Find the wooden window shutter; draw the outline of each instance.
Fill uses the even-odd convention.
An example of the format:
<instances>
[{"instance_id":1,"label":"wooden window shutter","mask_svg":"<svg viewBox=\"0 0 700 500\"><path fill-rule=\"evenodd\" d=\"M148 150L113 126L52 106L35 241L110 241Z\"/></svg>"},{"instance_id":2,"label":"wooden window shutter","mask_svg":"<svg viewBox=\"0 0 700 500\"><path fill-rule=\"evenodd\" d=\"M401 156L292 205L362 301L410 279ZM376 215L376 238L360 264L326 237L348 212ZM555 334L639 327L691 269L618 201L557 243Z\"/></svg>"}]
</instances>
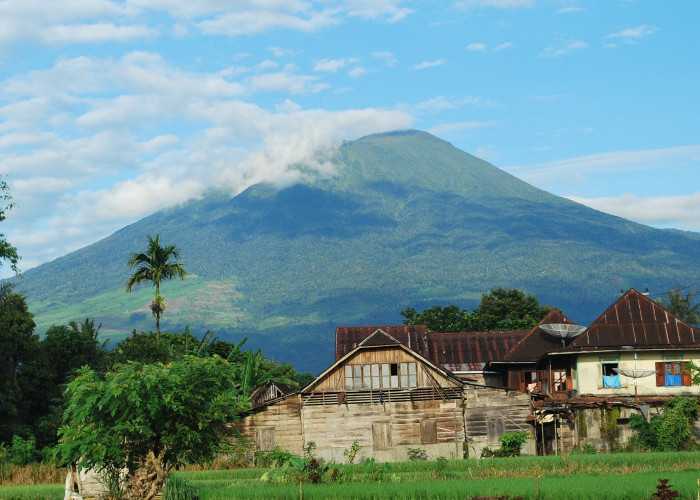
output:
<instances>
[{"instance_id":1,"label":"wooden window shutter","mask_svg":"<svg viewBox=\"0 0 700 500\"><path fill-rule=\"evenodd\" d=\"M682 361L681 366L682 386L688 386L692 385L692 379L691 374L688 368L688 362L683 362Z\"/></svg>"},{"instance_id":2,"label":"wooden window shutter","mask_svg":"<svg viewBox=\"0 0 700 500\"><path fill-rule=\"evenodd\" d=\"M437 443L437 419L424 419L420 421L421 441L422 444L432 444Z\"/></svg>"},{"instance_id":3,"label":"wooden window shutter","mask_svg":"<svg viewBox=\"0 0 700 500\"><path fill-rule=\"evenodd\" d=\"M655 363L656 375L656 386L659 387L665 386L665 363L661 362L657 362Z\"/></svg>"},{"instance_id":4,"label":"wooden window shutter","mask_svg":"<svg viewBox=\"0 0 700 500\"><path fill-rule=\"evenodd\" d=\"M388 449L392 447L391 430L390 423L386 422L376 422L372 424L373 449Z\"/></svg>"},{"instance_id":5,"label":"wooden window shutter","mask_svg":"<svg viewBox=\"0 0 700 500\"><path fill-rule=\"evenodd\" d=\"M275 427L261 427L256 430L256 442L258 450L272 450L275 446Z\"/></svg>"},{"instance_id":6,"label":"wooden window shutter","mask_svg":"<svg viewBox=\"0 0 700 500\"><path fill-rule=\"evenodd\" d=\"M567 367L566 372L566 390L568 391L572 391L573 389L573 382L572 378L571 369Z\"/></svg>"}]
</instances>

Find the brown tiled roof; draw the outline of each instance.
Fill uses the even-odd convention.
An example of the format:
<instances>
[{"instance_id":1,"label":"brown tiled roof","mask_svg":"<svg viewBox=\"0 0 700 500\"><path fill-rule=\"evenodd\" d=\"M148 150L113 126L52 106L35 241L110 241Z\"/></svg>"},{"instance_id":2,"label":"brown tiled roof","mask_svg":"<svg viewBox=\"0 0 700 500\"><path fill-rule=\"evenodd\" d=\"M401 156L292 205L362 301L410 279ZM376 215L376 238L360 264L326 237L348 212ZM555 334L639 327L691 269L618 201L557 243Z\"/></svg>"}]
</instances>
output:
<instances>
[{"instance_id":1,"label":"brown tiled roof","mask_svg":"<svg viewBox=\"0 0 700 500\"><path fill-rule=\"evenodd\" d=\"M527 334L528 330L518 330L514 331L468 332L446 333L434 333L428 334L429 353L428 357L436 364L454 372L463 371L478 371L483 370L484 366L491 361L501 360L512 347Z\"/></svg>"},{"instance_id":2,"label":"brown tiled roof","mask_svg":"<svg viewBox=\"0 0 700 500\"><path fill-rule=\"evenodd\" d=\"M571 320L558 310L552 310L540 321L541 322L530 331L500 360L495 361L518 362L535 363L544 355L548 352L562 347L562 343L561 339L553 336L542 329L539 325L561 323L574 324ZM569 339L566 343L571 343L574 339Z\"/></svg>"},{"instance_id":3,"label":"brown tiled roof","mask_svg":"<svg viewBox=\"0 0 700 500\"><path fill-rule=\"evenodd\" d=\"M580 350L607 348L697 348L700 344L700 330L686 323L635 289L630 289L619 298L572 343L568 348Z\"/></svg>"},{"instance_id":4,"label":"brown tiled roof","mask_svg":"<svg viewBox=\"0 0 700 500\"><path fill-rule=\"evenodd\" d=\"M428 357L427 355L428 347L426 337L427 333L427 329L425 325L397 325L393 326L372 326L350 327L336 327L336 333L335 360L337 361L357 347L365 340L378 330L381 330L391 337L424 357Z\"/></svg>"}]
</instances>

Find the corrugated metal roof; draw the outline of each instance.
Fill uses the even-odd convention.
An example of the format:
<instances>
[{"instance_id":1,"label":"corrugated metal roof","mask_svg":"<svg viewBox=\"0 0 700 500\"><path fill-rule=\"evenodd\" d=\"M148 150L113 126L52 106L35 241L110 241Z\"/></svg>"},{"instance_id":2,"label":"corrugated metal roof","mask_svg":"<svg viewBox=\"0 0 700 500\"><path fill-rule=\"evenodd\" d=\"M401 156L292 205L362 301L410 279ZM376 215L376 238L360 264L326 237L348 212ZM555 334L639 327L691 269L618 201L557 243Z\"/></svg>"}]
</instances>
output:
<instances>
[{"instance_id":1,"label":"corrugated metal roof","mask_svg":"<svg viewBox=\"0 0 700 500\"><path fill-rule=\"evenodd\" d=\"M612 348L677 348L696 347L700 342L700 330L686 323L655 302L636 290L631 288L619 298L570 345L569 349Z\"/></svg>"},{"instance_id":2,"label":"corrugated metal roof","mask_svg":"<svg viewBox=\"0 0 700 500\"><path fill-rule=\"evenodd\" d=\"M491 361L501 360L509 350L529 332L528 330L518 330L514 331L468 332L444 333L428 333L429 357L435 363L454 371L481 371L485 365Z\"/></svg>"},{"instance_id":3,"label":"corrugated metal roof","mask_svg":"<svg viewBox=\"0 0 700 500\"><path fill-rule=\"evenodd\" d=\"M536 362L544 355L548 352L563 347L561 339L553 336L542 329L539 325L546 324L554 324L559 323L574 324L571 320L558 310L552 310L540 321L541 322L530 331L502 358L502 361L511 362ZM565 342L571 344L574 339L569 339Z\"/></svg>"},{"instance_id":4,"label":"corrugated metal roof","mask_svg":"<svg viewBox=\"0 0 700 500\"><path fill-rule=\"evenodd\" d=\"M427 333L427 329L425 325L394 325L392 326L371 326L349 327L336 327L336 333L335 360L337 361L357 347L365 340L378 330L381 330L404 345L422 356L427 358L428 347L426 337Z\"/></svg>"}]
</instances>

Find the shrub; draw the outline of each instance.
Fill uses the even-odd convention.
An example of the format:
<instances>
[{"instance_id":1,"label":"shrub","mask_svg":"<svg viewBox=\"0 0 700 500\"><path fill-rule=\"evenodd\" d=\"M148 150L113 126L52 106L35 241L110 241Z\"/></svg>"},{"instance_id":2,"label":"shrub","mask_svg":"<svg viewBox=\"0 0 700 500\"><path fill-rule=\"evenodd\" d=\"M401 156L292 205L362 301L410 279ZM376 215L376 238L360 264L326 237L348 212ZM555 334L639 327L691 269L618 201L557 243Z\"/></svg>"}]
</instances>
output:
<instances>
[{"instance_id":1,"label":"shrub","mask_svg":"<svg viewBox=\"0 0 700 500\"><path fill-rule=\"evenodd\" d=\"M295 455L289 451L277 446L271 450L259 451L255 451L255 465L262 468L267 468L281 465L290 460Z\"/></svg>"},{"instance_id":2,"label":"shrub","mask_svg":"<svg viewBox=\"0 0 700 500\"><path fill-rule=\"evenodd\" d=\"M428 455L425 449L419 448L408 448L408 457L409 461L419 461L428 459Z\"/></svg>"},{"instance_id":3,"label":"shrub","mask_svg":"<svg viewBox=\"0 0 700 500\"><path fill-rule=\"evenodd\" d=\"M357 441L354 441L349 449L344 449L343 454L346 459L346 464L352 464L357 454L361 449L361 447Z\"/></svg>"},{"instance_id":4,"label":"shrub","mask_svg":"<svg viewBox=\"0 0 700 500\"><path fill-rule=\"evenodd\" d=\"M13 464L22 466L37 462L39 457L39 454L36 448L36 440L34 436L32 436L27 439L23 439L21 436L15 435L12 439L12 443L10 452L11 454L11 460Z\"/></svg>"},{"instance_id":5,"label":"shrub","mask_svg":"<svg viewBox=\"0 0 700 500\"><path fill-rule=\"evenodd\" d=\"M637 448L661 451L673 451L690 449L693 445L692 428L698 417L698 411L697 402L694 398L678 396L664 404L662 414L651 417L648 422L641 414L630 416L629 425L634 429L635 433L631 440L631 444Z\"/></svg>"},{"instance_id":6,"label":"shrub","mask_svg":"<svg viewBox=\"0 0 700 500\"><path fill-rule=\"evenodd\" d=\"M482 451L481 456L485 458L496 457L512 457L519 456L523 446L531 434L528 432L522 431L524 432L510 433L505 433L500 436L501 446L498 450L492 450L485 446Z\"/></svg>"}]
</instances>

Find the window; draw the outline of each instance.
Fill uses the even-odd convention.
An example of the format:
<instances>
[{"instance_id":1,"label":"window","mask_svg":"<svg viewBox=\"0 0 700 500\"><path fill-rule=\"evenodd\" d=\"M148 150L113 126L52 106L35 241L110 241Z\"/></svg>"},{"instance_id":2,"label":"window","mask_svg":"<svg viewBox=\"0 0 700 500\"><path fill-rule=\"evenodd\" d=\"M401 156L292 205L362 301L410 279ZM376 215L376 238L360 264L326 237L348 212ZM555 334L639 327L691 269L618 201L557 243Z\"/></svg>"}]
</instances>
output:
<instances>
[{"instance_id":1,"label":"window","mask_svg":"<svg viewBox=\"0 0 700 500\"><path fill-rule=\"evenodd\" d=\"M392 445L391 432L391 424L387 422L376 422L372 424L372 433L373 447L375 450L382 449L390 449Z\"/></svg>"},{"instance_id":2,"label":"window","mask_svg":"<svg viewBox=\"0 0 700 500\"><path fill-rule=\"evenodd\" d=\"M565 392L567 389L567 383L566 370L553 370L553 386L554 392Z\"/></svg>"},{"instance_id":3,"label":"window","mask_svg":"<svg viewBox=\"0 0 700 500\"><path fill-rule=\"evenodd\" d=\"M525 388L529 393L538 392L538 379L536 371L528 371L523 373L524 390Z\"/></svg>"},{"instance_id":4,"label":"window","mask_svg":"<svg viewBox=\"0 0 700 500\"><path fill-rule=\"evenodd\" d=\"M275 427L261 427L256 430L256 444L258 450L270 450L274 449L275 445Z\"/></svg>"},{"instance_id":5,"label":"window","mask_svg":"<svg viewBox=\"0 0 700 500\"><path fill-rule=\"evenodd\" d=\"M655 366L656 370L656 385L669 387L674 386L690 386L692 383L690 374L686 369L688 362L678 361L665 361L663 362L657 362Z\"/></svg>"},{"instance_id":6,"label":"window","mask_svg":"<svg viewBox=\"0 0 700 500\"><path fill-rule=\"evenodd\" d=\"M417 363L382 363L383 364L349 365L345 365L345 386L346 390L351 391L378 389L406 388L417 387Z\"/></svg>"},{"instance_id":7,"label":"window","mask_svg":"<svg viewBox=\"0 0 700 500\"><path fill-rule=\"evenodd\" d=\"M421 444L432 444L437 443L437 419L424 419L420 421L421 440Z\"/></svg>"},{"instance_id":8,"label":"window","mask_svg":"<svg viewBox=\"0 0 700 500\"><path fill-rule=\"evenodd\" d=\"M620 365L616 362L603 362L602 365L602 375L603 387L608 388L621 388L620 380L620 376L616 370Z\"/></svg>"},{"instance_id":9,"label":"window","mask_svg":"<svg viewBox=\"0 0 700 500\"><path fill-rule=\"evenodd\" d=\"M503 419L498 417L487 417L487 434L488 444L498 443L501 435L505 433L505 423Z\"/></svg>"}]
</instances>

